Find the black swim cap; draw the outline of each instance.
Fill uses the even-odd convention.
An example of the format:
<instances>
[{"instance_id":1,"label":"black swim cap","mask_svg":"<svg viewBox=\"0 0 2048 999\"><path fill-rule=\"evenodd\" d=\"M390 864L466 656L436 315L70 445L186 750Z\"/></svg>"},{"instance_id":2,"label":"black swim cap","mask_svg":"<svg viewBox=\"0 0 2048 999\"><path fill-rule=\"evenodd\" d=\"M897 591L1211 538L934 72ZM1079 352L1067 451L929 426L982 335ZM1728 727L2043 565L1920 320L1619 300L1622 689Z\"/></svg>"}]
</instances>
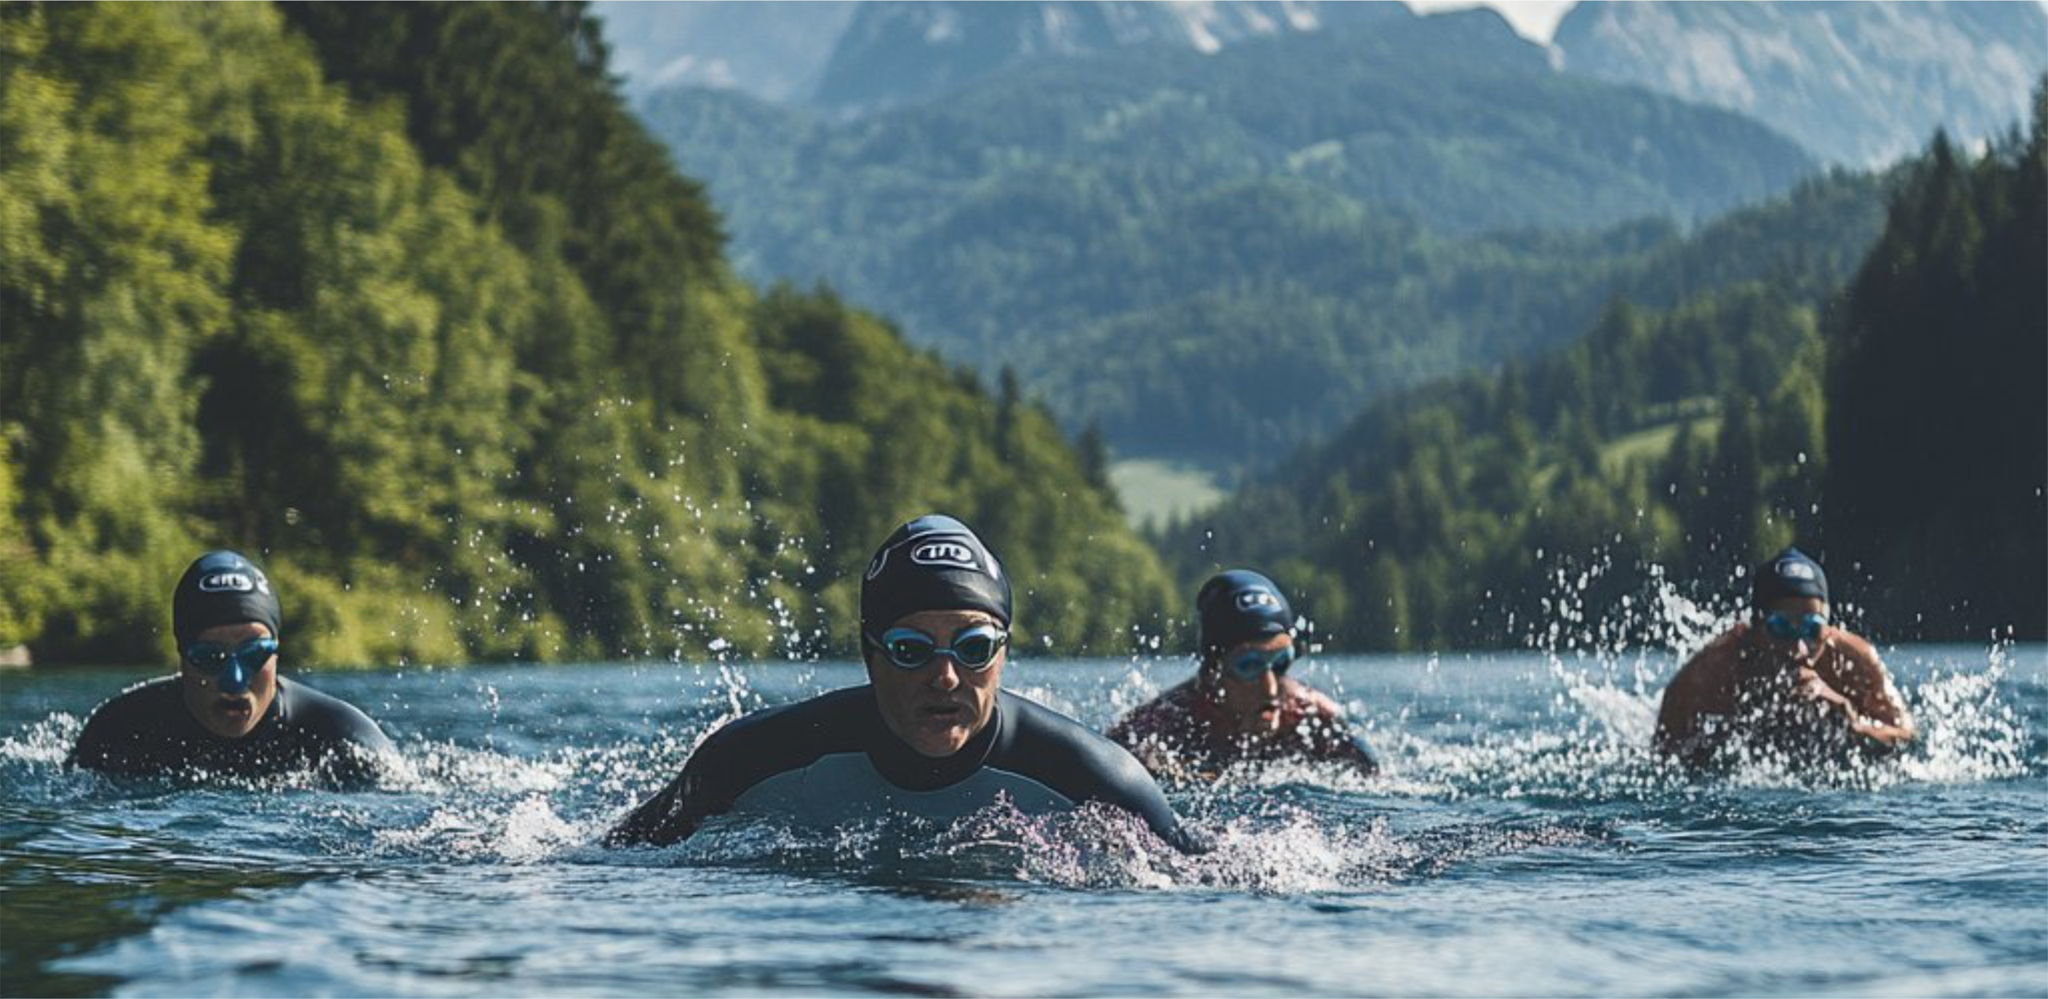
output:
<instances>
[{"instance_id":1,"label":"black swim cap","mask_svg":"<svg viewBox=\"0 0 2048 999\"><path fill-rule=\"evenodd\" d=\"M1234 569L1218 573L1203 584L1196 597L1198 620L1198 641L1204 651L1227 648L1239 643L1289 631L1294 627L1295 616L1285 596L1271 579L1252 570Z\"/></svg>"},{"instance_id":2,"label":"black swim cap","mask_svg":"<svg viewBox=\"0 0 2048 999\"><path fill-rule=\"evenodd\" d=\"M281 638L281 613L279 603L264 572L247 558L234 551L221 550L205 553L191 564L178 582L173 601L174 635L180 650L191 643L201 631L218 625L251 622L266 624L274 638Z\"/></svg>"},{"instance_id":3,"label":"black swim cap","mask_svg":"<svg viewBox=\"0 0 2048 999\"><path fill-rule=\"evenodd\" d=\"M1828 589L1825 575L1819 563L1795 547L1788 547L1775 556L1757 567L1754 574L1752 594L1752 608L1763 612L1780 599L1788 597L1814 597L1828 601Z\"/></svg>"},{"instance_id":4,"label":"black swim cap","mask_svg":"<svg viewBox=\"0 0 2048 999\"><path fill-rule=\"evenodd\" d=\"M914 519L895 529L869 562L862 582L860 602L861 627L874 636L905 615L928 610L977 610L993 615L1007 628L1011 621L1012 599L1009 582L997 558L968 526L950 516L935 514Z\"/></svg>"}]
</instances>

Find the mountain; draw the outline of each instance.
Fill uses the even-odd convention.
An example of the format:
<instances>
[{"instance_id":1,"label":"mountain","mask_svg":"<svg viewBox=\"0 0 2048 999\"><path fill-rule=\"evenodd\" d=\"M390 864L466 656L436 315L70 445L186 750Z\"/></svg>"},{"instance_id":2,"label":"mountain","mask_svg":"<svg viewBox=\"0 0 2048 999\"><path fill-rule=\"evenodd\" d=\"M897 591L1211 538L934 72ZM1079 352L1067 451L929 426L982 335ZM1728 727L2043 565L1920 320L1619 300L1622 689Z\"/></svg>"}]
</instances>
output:
<instances>
[{"instance_id":1,"label":"mountain","mask_svg":"<svg viewBox=\"0 0 2048 999\"><path fill-rule=\"evenodd\" d=\"M730 88L771 101L798 102L809 100L832 53L861 5L853 0L786 2L779 0L704 0L700 2L633 2L602 0L590 5L591 13L602 21L612 69L622 77L622 91L634 98L664 87L685 85Z\"/></svg>"},{"instance_id":2,"label":"mountain","mask_svg":"<svg viewBox=\"0 0 2048 999\"><path fill-rule=\"evenodd\" d=\"M1586 0L1567 13L1551 42L1565 70L1607 80L1633 84L1755 116L1831 162L1860 166L1890 162L1919 148L1938 127L1968 144L1990 138L2023 119L2032 82L2048 65L2048 16L2037 2L1660 2Z\"/></svg>"},{"instance_id":3,"label":"mountain","mask_svg":"<svg viewBox=\"0 0 2048 999\"><path fill-rule=\"evenodd\" d=\"M1692 223L1784 191L1815 166L1792 142L1738 115L1562 73L1488 11L1244 41L1213 55L1156 46L1029 62L967 85L944 101L887 109L854 119L778 107L727 91L669 89L640 108L685 172L704 179L728 221L735 262L758 279L827 284L898 319L909 338L991 371L1009 363L1076 428L1097 419L1121 456L1189 457L1230 466L1314 436L1367 392L1489 361L1564 336L1598 309L1612 261L1676 233L1628 221L1654 215ZM1272 343L1277 369L1311 376L1259 385L1187 419L1238 361L1235 343ZM1620 232L1542 236L1491 231L1614 227Z\"/></svg>"},{"instance_id":4,"label":"mountain","mask_svg":"<svg viewBox=\"0 0 2048 999\"><path fill-rule=\"evenodd\" d=\"M939 0L932 2L872 2L860 4L824 69L812 103L836 110L864 110L931 99L1007 68L1038 59L1139 46L1154 46L1211 53L1243 40L1412 18L1416 16L1397 3L1319 3L1312 0L1173 0L1169 2L1080 2L980 3Z\"/></svg>"}]
</instances>

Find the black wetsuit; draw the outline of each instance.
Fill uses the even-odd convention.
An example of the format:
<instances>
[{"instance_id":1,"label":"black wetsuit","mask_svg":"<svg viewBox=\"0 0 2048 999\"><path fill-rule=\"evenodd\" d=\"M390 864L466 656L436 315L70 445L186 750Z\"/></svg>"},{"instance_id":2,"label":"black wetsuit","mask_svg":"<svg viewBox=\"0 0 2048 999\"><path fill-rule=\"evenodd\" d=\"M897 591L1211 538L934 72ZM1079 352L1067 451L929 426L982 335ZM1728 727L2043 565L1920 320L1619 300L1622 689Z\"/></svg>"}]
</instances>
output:
<instances>
[{"instance_id":1,"label":"black wetsuit","mask_svg":"<svg viewBox=\"0 0 2048 999\"><path fill-rule=\"evenodd\" d=\"M371 718L349 703L280 677L276 696L258 725L244 738L223 738L207 731L184 704L180 677L172 676L141 684L100 705L89 718L69 759L76 766L125 775L201 773L250 778L311 770L337 783L358 784L375 779L381 768L377 756L396 750Z\"/></svg>"},{"instance_id":2,"label":"black wetsuit","mask_svg":"<svg viewBox=\"0 0 2048 999\"><path fill-rule=\"evenodd\" d=\"M828 826L894 809L944 821L995 803L1000 793L1027 815L1063 810L1086 801L1101 801L1134 812L1159 836L1183 852L1200 852L1208 846L1202 836L1182 826L1155 781L1127 751L1069 718L1013 694L999 691L990 722L955 755L934 759L917 753L887 729L869 685L835 691L797 704L755 713L717 730L696 749L677 778L613 829L606 838L612 845L673 843L691 836L708 816L731 812L770 814L807 825Z\"/></svg>"}]
</instances>

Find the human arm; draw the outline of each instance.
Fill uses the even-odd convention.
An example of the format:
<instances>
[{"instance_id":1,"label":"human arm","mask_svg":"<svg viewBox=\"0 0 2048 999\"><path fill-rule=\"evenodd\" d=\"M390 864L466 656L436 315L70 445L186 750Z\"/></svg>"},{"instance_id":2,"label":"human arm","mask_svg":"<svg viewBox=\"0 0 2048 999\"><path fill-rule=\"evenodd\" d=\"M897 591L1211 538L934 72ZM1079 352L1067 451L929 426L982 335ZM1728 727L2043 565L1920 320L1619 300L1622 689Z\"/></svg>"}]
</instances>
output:
<instances>
[{"instance_id":1,"label":"human arm","mask_svg":"<svg viewBox=\"0 0 2048 999\"><path fill-rule=\"evenodd\" d=\"M66 760L68 766L118 774L146 774L168 769L183 761L183 754L176 752L174 733L167 731L168 724L189 718L178 698L177 680L173 676L136 685L98 706L91 714Z\"/></svg>"},{"instance_id":2,"label":"human arm","mask_svg":"<svg viewBox=\"0 0 2048 999\"><path fill-rule=\"evenodd\" d=\"M1706 767L1728 732L1721 723L1733 713L1732 674L1736 666L1737 651L1732 640L1724 636L1692 656L1667 685L1660 702L1653 744L1656 754L1694 769Z\"/></svg>"},{"instance_id":3,"label":"human arm","mask_svg":"<svg viewBox=\"0 0 2048 999\"><path fill-rule=\"evenodd\" d=\"M729 728L715 732L692 752L681 771L657 793L638 806L604 835L603 843L608 846L666 846L680 842L692 836L708 817L729 810L739 791L732 785L737 763L725 749Z\"/></svg>"},{"instance_id":4,"label":"human arm","mask_svg":"<svg viewBox=\"0 0 2048 999\"><path fill-rule=\"evenodd\" d=\"M351 703L298 682L280 679L279 694L282 717L289 720L288 733L282 737L297 743L308 759L313 760L323 778L346 789L372 786L389 773L398 754L394 744L371 717Z\"/></svg>"},{"instance_id":5,"label":"human arm","mask_svg":"<svg viewBox=\"0 0 2048 999\"><path fill-rule=\"evenodd\" d=\"M1304 685L1296 685L1295 695L1303 715L1302 732L1307 738L1309 756L1317 760L1347 763L1363 776L1375 776L1381 771L1378 763L1363 740L1345 718L1333 700L1322 693Z\"/></svg>"},{"instance_id":6,"label":"human arm","mask_svg":"<svg viewBox=\"0 0 2048 999\"><path fill-rule=\"evenodd\" d=\"M613 847L638 845L665 846L687 839L703 821L703 808L691 808L693 799L702 800L701 783L687 767L659 792L636 808L605 834L603 843Z\"/></svg>"},{"instance_id":7,"label":"human arm","mask_svg":"<svg viewBox=\"0 0 2048 999\"><path fill-rule=\"evenodd\" d=\"M127 769L122 763L123 754L119 752L115 724L110 718L109 704L104 704L90 716L65 761L67 766L84 769L118 772Z\"/></svg>"},{"instance_id":8,"label":"human arm","mask_svg":"<svg viewBox=\"0 0 2048 999\"><path fill-rule=\"evenodd\" d=\"M1828 648L1813 667L1801 667L1797 680L1799 696L1818 705L1828 715L1839 719L1849 731L1871 740L1875 748L1891 751L1914 739L1918 731L1873 646L1860 637L1839 629L1828 636Z\"/></svg>"},{"instance_id":9,"label":"human arm","mask_svg":"<svg viewBox=\"0 0 2048 999\"><path fill-rule=\"evenodd\" d=\"M1134 813L1143 819L1152 832L1180 853L1194 855L1207 853L1215 848L1213 838L1183 823L1171 806L1157 782L1131 754L1112 744L1104 743L1105 751L1097 755L1102 783L1094 793L1086 796L1103 800Z\"/></svg>"}]
</instances>

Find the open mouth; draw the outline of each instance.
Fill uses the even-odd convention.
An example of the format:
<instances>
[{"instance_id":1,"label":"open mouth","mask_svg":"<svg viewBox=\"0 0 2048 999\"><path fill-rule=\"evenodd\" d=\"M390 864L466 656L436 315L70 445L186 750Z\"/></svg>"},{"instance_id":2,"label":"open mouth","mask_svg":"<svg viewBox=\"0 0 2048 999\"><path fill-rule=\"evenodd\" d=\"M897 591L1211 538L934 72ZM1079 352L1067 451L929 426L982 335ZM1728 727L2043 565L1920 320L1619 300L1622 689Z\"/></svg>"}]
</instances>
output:
<instances>
[{"instance_id":1,"label":"open mouth","mask_svg":"<svg viewBox=\"0 0 2048 999\"><path fill-rule=\"evenodd\" d=\"M253 700L248 698L223 697L216 700L214 707L217 712L227 717L240 720L248 718L253 711Z\"/></svg>"},{"instance_id":2,"label":"open mouth","mask_svg":"<svg viewBox=\"0 0 2048 999\"><path fill-rule=\"evenodd\" d=\"M932 721L955 721L964 717L967 713L966 706L955 703L929 704L921 706L918 710L918 714L921 719Z\"/></svg>"}]
</instances>

